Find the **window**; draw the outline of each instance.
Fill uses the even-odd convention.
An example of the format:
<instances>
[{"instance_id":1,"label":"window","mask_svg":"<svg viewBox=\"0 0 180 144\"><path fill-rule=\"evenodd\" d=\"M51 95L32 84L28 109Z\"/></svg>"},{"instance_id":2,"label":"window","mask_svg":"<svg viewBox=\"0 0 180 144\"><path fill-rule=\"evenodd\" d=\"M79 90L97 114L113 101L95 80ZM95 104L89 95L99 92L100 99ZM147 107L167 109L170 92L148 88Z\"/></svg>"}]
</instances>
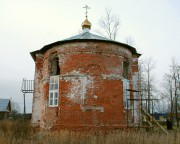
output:
<instances>
[{"instance_id":1,"label":"window","mask_svg":"<svg viewBox=\"0 0 180 144\"><path fill-rule=\"evenodd\" d=\"M49 93L49 105L50 107L57 106L58 106L58 102L59 92L59 77L57 76L51 76L50 78Z\"/></svg>"},{"instance_id":2,"label":"window","mask_svg":"<svg viewBox=\"0 0 180 144\"><path fill-rule=\"evenodd\" d=\"M50 57L50 76L60 75L60 70L59 63L59 59L57 55L58 54L52 54Z\"/></svg>"},{"instance_id":3,"label":"window","mask_svg":"<svg viewBox=\"0 0 180 144\"><path fill-rule=\"evenodd\" d=\"M128 77L129 67L129 63L125 61L123 63L123 77L127 79Z\"/></svg>"},{"instance_id":4,"label":"window","mask_svg":"<svg viewBox=\"0 0 180 144\"><path fill-rule=\"evenodd\" d=\"M125 79L123 79L123 94L124 108L128 109L127 108L129 109L130 107L130 97L129 84L129 80Z\"/></svg>"}]
</instances>

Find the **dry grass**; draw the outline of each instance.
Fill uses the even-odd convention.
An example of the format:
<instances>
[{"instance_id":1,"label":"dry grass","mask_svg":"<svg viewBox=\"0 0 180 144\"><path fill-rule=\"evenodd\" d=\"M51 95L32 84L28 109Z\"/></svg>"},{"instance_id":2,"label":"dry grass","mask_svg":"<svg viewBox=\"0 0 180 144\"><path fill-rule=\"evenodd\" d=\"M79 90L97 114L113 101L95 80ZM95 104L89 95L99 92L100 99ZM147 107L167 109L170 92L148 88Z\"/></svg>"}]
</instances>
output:
<instances>
[{"instance_id":1,"label":"dry grass","mask_svg":"<svg viewBox=\"0 0 180 144\"><path fill-rule=\"evenodd\" d=\"M176 131L177 132L170 132L168 135L149 132L135 131L112 131L108 133L96 132L86 132L84 133L67 131L51 132L46 131L42 132L33 131L33 130L30 126L30 122L16 121L1 121L0 124L0 144L180 144L180 132Z\"/></svg>"}]
</instances>

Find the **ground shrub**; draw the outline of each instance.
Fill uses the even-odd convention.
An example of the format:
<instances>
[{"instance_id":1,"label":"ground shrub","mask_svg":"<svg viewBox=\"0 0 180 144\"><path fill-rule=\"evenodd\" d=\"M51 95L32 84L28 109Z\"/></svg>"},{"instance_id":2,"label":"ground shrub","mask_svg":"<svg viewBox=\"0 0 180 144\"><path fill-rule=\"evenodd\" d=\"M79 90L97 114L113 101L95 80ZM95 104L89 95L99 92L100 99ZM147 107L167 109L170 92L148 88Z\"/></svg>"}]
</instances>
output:
<instances>
[{"instance_id":1,"label":"ground shrub","mask_svg":"<svg viewBox=\"0 0 180 144\"><path fill-rule=\"evenodd\" d=\"M180 144L180 132L177 130L171 131L170 130L168 135L162 133L152 132L154 131L147 132L144 130L117 130L109 132L96 131L92 132L81 132L69 131L65 130L50 132L52 131L36 131L32 129L30 125L30 121L25 121L25 122L21 120L12 121L4 120L5 121L0 121L0 144Z\"/></svg>"}]
</instances>

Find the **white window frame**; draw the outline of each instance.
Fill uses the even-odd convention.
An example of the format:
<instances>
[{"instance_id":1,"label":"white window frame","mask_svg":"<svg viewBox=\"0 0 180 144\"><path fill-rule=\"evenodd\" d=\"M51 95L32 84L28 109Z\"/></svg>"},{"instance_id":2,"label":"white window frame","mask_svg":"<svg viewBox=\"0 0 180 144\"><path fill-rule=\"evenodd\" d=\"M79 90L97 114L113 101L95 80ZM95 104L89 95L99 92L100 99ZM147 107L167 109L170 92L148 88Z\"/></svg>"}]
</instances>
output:
<instances>
[{"instance_id":1,"label":"white window frame","mask_svg":"<svg viewBox=\"0 0 180 144\"><path fill-rule=\"evenodd\" d=\"M130 109L131 108L130 101L130 91L128 91L130 87L130 81L127 79L123 79L123 104L125 109L128 109L126 108Z\"/></svg>"},{"instance_id":2,"label":"white window frame","mask_svg":"<svg viewBox=\"0 0 180 144\"><path fill-rule=\"evenodd\" d=\"M49 107L57 107L58 106L59 98L59 76L52 76L50 77L49 86Z\"/></svg>"}]
</instances>

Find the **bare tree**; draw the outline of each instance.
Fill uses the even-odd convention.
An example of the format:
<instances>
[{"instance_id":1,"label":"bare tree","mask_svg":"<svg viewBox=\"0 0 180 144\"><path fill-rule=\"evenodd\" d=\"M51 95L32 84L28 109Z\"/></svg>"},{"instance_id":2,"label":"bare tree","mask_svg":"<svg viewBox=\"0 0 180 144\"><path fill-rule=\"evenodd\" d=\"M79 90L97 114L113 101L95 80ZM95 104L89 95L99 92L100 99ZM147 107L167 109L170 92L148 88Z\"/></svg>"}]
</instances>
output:
<instances>
[{"instance_id":1,"label":"bare tree","mask_svg":"<svg viewBox=\"0 0 180 144\"><path fill-rule=\"evenodd\" d=\"M98 33L104 37L108 38L112 40L115 40L118 34L118 31L120 27L120 21L118 16L114 15L112 15L111 10L112 9L106 9L106 13L105 16L100 18L99 20L99 24L100 30L96 31Z\"/></svg>"},{"instance_id":2,"label":"bare tree","mask_svg":"<svg viewBox=\"0 0 180 144\"><path fill-rule=\"evenodd\" d=\"M143 73L143 62L141 59L138 63L138 68L139 72L138 70L139 80L139 85L141 93L141 99L143 99L143 98L145 94L144 95L145 91L145 83ZM142 102L141 103L142 105Z\"/></svg>"},{"instance_id":3,"label":"bare tree","mask_svg":"<svg viewBox=\"0 0 180 144\"><path fill-rule=\"evenodd\" d=\"M172 119L173 117L173 113L174 103L173 92L172 79L172 75L167 73L166 72L164 76L163 83L161 84L163 88L163 89L160 95L161 95L161 99L165 100L165 101L164 105L165 103L167 108L166 112L170 112L171 116Z\"/></svg>"},{"instance_id":4,"label":"bare tree","mask_svg":"<svg viewBox=\"0 0 180 144\"><path fill-rule=\"evenodd\" d=\"M153 71L155 68L155 63L153 59L151 58L144 58L146 59L142 60L141 64L142 66L142 78L141 82L142 80L141 89L142 97L147 98L148 103L147 104L147 109L148 113L152 112L150 111L151 107L150 105L152 104L150 104L152 97L153 99L153 96L156 91L155 84L154 85L155 80L154 76Z\"/></svg>"},{"instance_id":5,"label":"bare tree","mask_svg":"<svg viewBox=\"0 0 180 144\"><path fill-rule=\"evenodd\" d=\"M157 101L156 102L156 106L155 107L156 111L160 113L164 113L168 111L169 110L169 106L167 102L167 99L162 97L164 97L160 92L160 96L161 96L159 100Z\"/></svg>"},{"instance_id":6,"label":"bare tree","mask_svg":"<svg viewBox=\"0 0 180 144\"><path fill-rule=\"evenodd\" d=\"M171 119L176 119L177 125L179 128L179 124L178 113L180 108L179 107L179 101L178 97L180 96L180 69L179 65L176 60L177 59L173 58L172 59L169 72L164 75L163 85L162 85L164 89L163 88L163 92L161 92L162 97L167 100L166 104L168 107L167 113L168 112L170 112Z\"/></svg>"},{"instance_id":7,"label":"bare tree","mask_svg":"<svg viewBox=\"0 0 180 144\"><path fill-rule=\"evenodd\" d=\"M174 101L175 109L175 114L177 125L178 129L179 127L179 120L178 115L179 107L178 98L180 94L180 67L177 62L175 58L172 58L171 70L172 78L174 85L174 99L175 103Z\"/></svg>"},{"instance_id":8,"label":"bare tree","mask_svg":"<svg viewBox=\"0 0 180 144\"><path fill-rule=\"evenodd\" d=\"M125 42L127 45L134 46L135 44L135 43L134 39L130 36L129 36L125 38Z\"/></svg>"},{"instance_id":9,"label":"bare tree","mask_svg":"<svg viewBox=\"0 0 180 144\"><path fill-rule=\"evenodd\" d=\"M13 101L11 103L11 112L15 118L17 114L21 112L21 110L20 106L17 102Z\"/></svg>"}]
</instances>

